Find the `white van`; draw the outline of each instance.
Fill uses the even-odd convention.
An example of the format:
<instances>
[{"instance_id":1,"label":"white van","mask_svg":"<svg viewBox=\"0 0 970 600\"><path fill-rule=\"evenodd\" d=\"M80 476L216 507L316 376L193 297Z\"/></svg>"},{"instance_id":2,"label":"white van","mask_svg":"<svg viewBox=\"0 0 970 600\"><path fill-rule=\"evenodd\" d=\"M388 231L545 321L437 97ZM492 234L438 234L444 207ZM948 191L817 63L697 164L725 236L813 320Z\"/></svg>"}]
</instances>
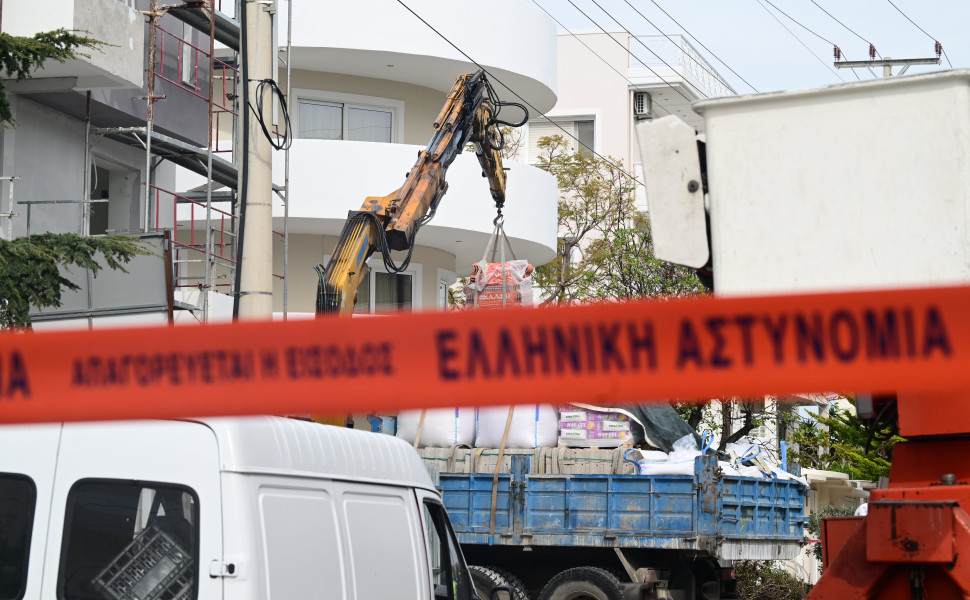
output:
<instances>
[{"instance_id":1,"label":"white van","mask_svg":"<svg viewBox=\"0 0 970 600\"><path fill-rule=\"evenodd\" d=\"M372 600L376 598L474 600L474 588L439 496L419 457L408 444L394 437L275 417L0 426L0 600L188 600L341 599Z\"/></svg>"}]
</instances>

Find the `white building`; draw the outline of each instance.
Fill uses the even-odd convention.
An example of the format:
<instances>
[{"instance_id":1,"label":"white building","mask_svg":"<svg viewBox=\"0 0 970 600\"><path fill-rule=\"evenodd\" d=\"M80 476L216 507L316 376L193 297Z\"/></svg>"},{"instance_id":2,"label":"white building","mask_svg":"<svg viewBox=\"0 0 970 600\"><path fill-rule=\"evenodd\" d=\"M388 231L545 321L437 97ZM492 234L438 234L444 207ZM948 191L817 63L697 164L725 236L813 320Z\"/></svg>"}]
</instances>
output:
<instances>
[{"instance_id":1,"label":"white building","mask_svg":"<svg viewBox=\"0 0 970 600\"><path fill-rule=\"evenodd\" d=\"M237 228L233 131L241 109L235 86L240 32L233 0L215 0L215 52L210 52L208 13L194 4L156 2L166 15L148 19L149 0L65 0L42 12L29 0L9 0L3 4L3 31L21 36L62 27L87 31L109 44L87 58L49 66L24 83L9 86L18 126L3 132L2 176L16 176L11 211L13 236L42 232L167 234L173 239L171 254L159 253L154 266L138 265L131 276L102 275L79 295L66 297L64 309L35 315L35 326L65 326L65 319L93 327L109 317L121 323L216 320L230 316ZM285 0L276 5L279 85L287 90L286 73L291 72L289 104L295 138L290 151L289 180L284 175L284 152L274 152L274 231L285 232L274 240L274 312L312 315L318 278L312 267L327 260L350 210L357 210L367 196L383 196L396 190L433 133L432 126L457 75L486 68L501 100L519 101L517 94L541 112L556 102L556 34L548 16L518 0L495 0L488 11L477 11L474 26L469 23L470 3L435 0L414 0L407 3L414 14L394 0L293 2L291 22ZM420 230L409 272L401 276L386 273L377 254L370 262L372 274L358 304L358 312L435 309L445 306L444 289L480 259L492 228L495 209L473 151L460 155L447 174L449 189L434 220ZM505 228L518 255L537 265L552 259L556 243L556 186L552 176L525 164L509 162ZM151 149L147 146L146 107L153 102ZM147 101L148 73L152 75L155 101ZM173 266L170 284L164 285L165 262ZM288 198L288 219L284 225L283 197ZM212 289L204 303L199 288ZM152 36L157 49L153 58L149 51ZM209 97L209 72L215 88ZM212 170L206 166L212 148Z\"/></svg>"},{"instance_id":2,"label":"white building","mask_svg":"<svg viewBox=\"0 0 970 600\"><path fill-rule=\"evenodd\" d=\"M528 141L528 162L535 162L537 140L548 135L564 135L561 127L599 154L622 160L625 169L642 181L642 172L634 127L636 115L654 117L674 114L700 130L704 120L690 109L690 104L697 100L736 94L731 86L685 37L677 34L632 36L624 31L607 33L571 31L558 33L558 101L547 114L554 123L533 117L529 124ZM647 209L641 189L638 195L640 207Z\"/></svg>"},{"instance_id":3,"label":"white building","mask_svg":"<svg viewBox=\"0 0 970 600\"><path fill-rule=\"evenodd\" d=\"M417 155L433 134L432 125L457 75L478 69L467 58L394 0L378 0L370 2L293 2L292 113L297 137L291 150L290 263L289 311L312 313L318 279L311 268L331 251L350 209L357 210L366 196L386 195L401 186ZM470 271L472 263L480 259L493 226L495 208L473 152L465 152L448 171L449 190L434 219L420 231L410 272L397 276L386 273L379 257L372 258L369 289L362 290L357 310L367 312L395 305L444 309L447 286ZM469 22L470 2L422 0L406 4L460 49L487 69L502 100L520 101L512 94L502 91L501 81L539 110L549 110L556 98L556 54L554 25L543 13L517 0L501 0L476 13L474 25ZM552 258L556 242L556 189L553 177L531 166L507 161L508 193L504 226L518 255L540 265ZM282 282L277 283L275 311L282 311ZM282 182L282 160L275 161L276 181ZM281 228L281 203L275 208L277 230ZM278 269L282 266L282 252L275 252Z\"/></svg>"}]
</instances>

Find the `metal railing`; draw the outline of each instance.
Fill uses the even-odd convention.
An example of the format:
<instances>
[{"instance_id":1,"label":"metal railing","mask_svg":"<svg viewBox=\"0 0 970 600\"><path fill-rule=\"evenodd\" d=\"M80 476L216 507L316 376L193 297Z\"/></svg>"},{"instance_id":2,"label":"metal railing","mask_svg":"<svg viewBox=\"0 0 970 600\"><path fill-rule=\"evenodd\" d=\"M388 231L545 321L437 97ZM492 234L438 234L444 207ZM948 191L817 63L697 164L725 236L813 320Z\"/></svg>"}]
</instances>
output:
<instances>
[{"instance_id":1,"label":"metal railing","mask_svg":"<svg viewBox=\"0 0 970 600\"><path fill-rule=\"evenodd\" d=\"M688 41L684 36L676 34L666 36L660 35L636 36L650 51L639 44L631 44L630 69L650 68L655 70L659 67L665 68L669 66L680 70L681 77L688 75L707 97L715 97L736 95L736 91L731 86L716 70Z\"/></svg>"},{"instance_id":2,"label":"metal railing","mask_svg":"<svg viewBox=\"0 0 970 600\"><path fill-rule=\"evenodd\" d=\"M237 114L234 105L236 83L239 79L240 71L228 63L213 56L205 49L190 43L179 36L156 24L156 30L160 35L156 50L155 75L169 83L174 85L205 102L211 102L213 119L213 152L231 152L231 140L228 148L223 147L220 138L222 119L232 120ZM208 97L209 83L202 68L207 64L212 64L212 71L210 75L214 81L212 99ZM171 58L166 60L166 45L170 50L174 45L176 50L174 64Z\"/></svg>"},{"instance_id":3,"label":"metal railing","mask_svg":"<svg viewBox=\"0 0 970 600\"><path fill-rule=\"evenodd\" d=\"M205 284L205 262L209 262L213 271L210 276L213 288L232 288L236 264L237 245L236 240L238 228L237 217L230 212L213 206L208 212L206 204L152 184L155 208L154 231L172 230L171 240L173 251L174 287L198 287ZM274 241L283 244L283 233L273 230ZM273 273L274 278L283 279L283 274ZM163 223L163 215L171 214L171 221L166 217ZM206 235L207 222L210 235Z\"/></svg>"}]
</instances>

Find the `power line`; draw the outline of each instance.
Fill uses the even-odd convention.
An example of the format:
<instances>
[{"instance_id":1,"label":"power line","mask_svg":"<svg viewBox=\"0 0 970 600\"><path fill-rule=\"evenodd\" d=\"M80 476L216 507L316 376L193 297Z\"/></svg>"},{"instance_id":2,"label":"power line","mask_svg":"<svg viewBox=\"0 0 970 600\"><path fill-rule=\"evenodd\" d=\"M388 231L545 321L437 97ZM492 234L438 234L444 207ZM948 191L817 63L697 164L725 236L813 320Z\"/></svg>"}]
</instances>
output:
<instances>
[{"instance_id":1,"label":"power line","mask_svg":"<svg viewBox=\"0 0 970 600\"><path fill-rule=\"evenodd\" d=\"M816 37L824 41L833 47L837 44L828 40L822 36L806 26L780 9L773 3L769 0L763 0L770 5L777 11L802 28Z\"/></svg>"},{"instance_id":2,"label":"power line","mask_svg":"<svg viewBox=\"0 0 970 600\"><path fill-rule=\"evenodd\" d=\"M863 41L869 44L870 48L875 49L875 45L871 42L850 28L837 18L829 12L814 0L810 0L811 2L840 25L854 35ZM876 55L882 58L877 51Z\"/></svg>"},{"instance_id":3,"label":"power line","mask_svg":"<svg viewBox=\"0 0 970 600\"><path fill-rule=\"evenodd\" d=\"M628 177L637 184L645 185L634 176L627 172L620 166L589 147L576 136L566 130L559 124L544 114L527 100L502 81L458 46L412 9L402 0L396 1L462 55L470 62L474 64L493 80L501 85L508 91L534 111L597 157Z\"/></svg>"},{"instance_id":4,"label":"power line","mask_svg":"<svg viewBox=\"0 0 970 600\"><path fill-rule=\"evenodd\" d=\"M845 81L842 77L820 58L793 32L773 13L762 3L762 0L756 0L760 6L800 43L807 50L821 63L841 81ZM764 0L769 2L770 5L772 3L768 0ZM784 13L782 11L778 11Z\"/></svg>"},{"instance_id":5,"label":"power line","mask_svg":"<svg viewBox=\"0 0 970 600\"><path fill-rule=\"evenodd\" d=\"M923 29L917 24L909 17L891 0L887 0L897 11L918 29L928 37L938 44L938 40ZM952 69L953 67L951 62L944 49L943 50L941 45L939 47L944 57L946 58L948 66Z\"/></svg>"},{"instance_id":6,"label":"power line","mask_svg":"<svg viewBox=\"0 0 970 600\"><path fill-rule=\"evenodd\" d=\"M679 49L679 44L671 38L668 34L664 33L661 29L642 13L628 0L624 0L628 6L629 6L648 23L658 31L662 35ZM717 73L713 71L704 64L696 59L690 57L698 66L709 74L717 79L721 79L721 76ZM757 93L757 90L752 87Z\"/></svg>"},{"instance_id":7,"label":"power line","mask_svg":"<svg viewBox=\"0 0 970 600\"><path fill-rule=\"evenodd\" d=\"M662 81L666 85L676 92L689 103L693 101L691 98L687 97L684 93L667 81L638 57L634 53L613 37L584 11L575 4L572 0L568 0L571 5L575 8L612 40L626 51L631 56L640 62L648 70ZM675 69L671 66L652 50L647 48L651 53L673 71ZM618 24L620 23L606 11L594 0L592 0L599 8ZM634 39L636 38L624 27L624 31Z\"/></svg>"},{"instance_id":8,"label":"power line","mask_svg":"<svg viewBox=\"0 0 970 600\"><path fill-rule=\"evenodd\" d=\"M809 28L793 17L789 15L783 11L776 5L770 0L763 0L770 5L777 11L813 35L824 41L830 45L834 48L838 48L838 45L828 40L813 30ZM840 53L848 59L848 56L843 53L840 48L836 52L837 57ZM857 80L862 80L855 71L851 71ZM875 48L870 43L870 52L874 52ZM799 42L808 49L808 48L799 38ZM826 64L827 68L834 73L830 67ZM789 30L790 34L791 32L794 37L794 33ZM837 75L841 81L843 79ZM772 15L773 17L776 15ZM776 20L778 20L776 16ZM786 26L786 30L788 29ZM796 39L798 39L796 35Z\"/></svg>"},{"instance_id":9,"label":"power line","mask_svg":"<svg viewBox=\"0 0 970 600\"><path fill-rule=\"evenodd\" d=\"M536 0L532 0L533 3L555 21L559 26L573 37L593 54L624 79L632 86L640 92L649 93L648 91L641 88L634 83L625 75L617 69L608 61L587 44L578 36L570 30L552 14L539 4ZM658 102L654 103L667 112L673 115L672 111Z\"/></svg>"},{"instance_id":10,"label":"power line","mask_svg":"<svg viewBox=\"0 0 970 600\"><path fill-rule=\"evenodd\" d=\"M659 9L689 36L723 65L736 76L747 85L752 88L756 93L760 91L748 82L729 66L726 62L721 59L712 51L700 41L697 37L692 34L665 10L654 0L649 0ZM629 4L630 4L627 0L623 0Z\"/></svg>"}]
</instances>

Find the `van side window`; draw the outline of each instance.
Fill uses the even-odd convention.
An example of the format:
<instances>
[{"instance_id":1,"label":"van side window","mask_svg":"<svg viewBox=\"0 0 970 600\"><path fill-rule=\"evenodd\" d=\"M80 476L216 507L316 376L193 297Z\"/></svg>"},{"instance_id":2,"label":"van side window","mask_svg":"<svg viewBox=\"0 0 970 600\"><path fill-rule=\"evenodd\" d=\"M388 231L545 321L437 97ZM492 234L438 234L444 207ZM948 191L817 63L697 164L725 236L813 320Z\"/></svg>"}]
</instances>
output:
<instances>
[{"instance_id":1,"label":"van side window","mask_svg":"<svg viewBox=\"0 0 970 600\"><path fill-rule=\"evenodd\" d=\"M456 540L453 536L443 507L438 503L424 502L423 507L423 516L426 528L427 547L431 566L433 600L470 600L476 597L472 594L470 581L468 581Z\"/></svg>"},{"instance_id":2,"label":"van side window","mask_svg":"<svg viewBox=\"0 0 970 600\"><path fill-rule=\"evenodd\" d=\"M36 498L36 486L30 478L23 475L0 473L0 600L19 600L23 598L26 586L29 553Z\"/></svg>"},{"instance_id":3,"label":"van side window","mask_svg":"<svg viewBox=\"0 0 970 600\"><path fill-rule=\"evenodd\" d=\"M197 494L185 486L137 481L87 479L75 483L68 496L58 589L60 600L119 600L133 598L144 600L191 600L197 596L198 571L199 504Z\"/></svg>"}]
</instances>

